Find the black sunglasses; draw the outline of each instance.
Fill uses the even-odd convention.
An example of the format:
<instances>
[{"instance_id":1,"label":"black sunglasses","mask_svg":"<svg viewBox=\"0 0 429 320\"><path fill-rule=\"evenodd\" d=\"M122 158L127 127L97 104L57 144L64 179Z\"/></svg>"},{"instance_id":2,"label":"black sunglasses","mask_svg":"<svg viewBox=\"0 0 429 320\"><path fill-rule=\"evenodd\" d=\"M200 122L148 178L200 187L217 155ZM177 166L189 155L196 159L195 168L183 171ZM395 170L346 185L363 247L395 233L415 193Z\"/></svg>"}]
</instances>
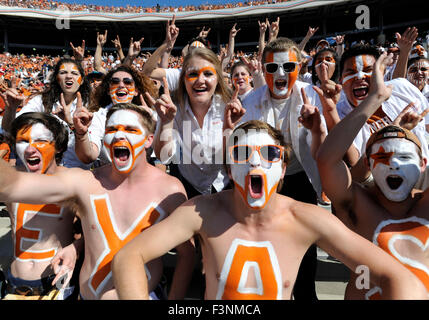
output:
<instances>
[{"instance_id":1,"label":"black sunglasses","mask_svg":"<svg viewBox=\"0 0 429 320\"><path fill-rule=\"evenodd\" d=\"M124 84L124 85L129 86L134 84L134 80L131 78L124 78L122 79L114 77L115 78L111 78L110 83L115 85L119 85L122 80Z\"/></svg>"},{"instance_id":2,"label":"black sunglasses","mask_svg":"<svg viewBox=\"0 0 429 320\"><path fill-rule=\"evenodd\" d=\"M277 72L278 68L281 67L283 68L284 72L289 73L294 72L298 63L296 62L287 62L280 64L274 62L264 63L265 69L268 73L273 73Z\"/></svg>"}]
</instances>

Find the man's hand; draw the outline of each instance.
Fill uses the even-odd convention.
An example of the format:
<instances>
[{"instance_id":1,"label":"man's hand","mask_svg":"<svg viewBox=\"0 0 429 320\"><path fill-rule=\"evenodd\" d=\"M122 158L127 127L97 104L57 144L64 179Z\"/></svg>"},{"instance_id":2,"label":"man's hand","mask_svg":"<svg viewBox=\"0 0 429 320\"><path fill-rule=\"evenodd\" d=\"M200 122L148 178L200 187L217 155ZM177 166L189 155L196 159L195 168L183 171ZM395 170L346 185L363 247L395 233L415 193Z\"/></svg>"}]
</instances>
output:
<instances>
[{"instance_id":1,"label":"man's hand","mask_svg":"<svg viewBox=\"0 0 429 320\"><path fill-rule=\"evenodd\" d=\"M82 45L77 47L74 47L73 43L71 42L70 41L70 45L73 51L73 55L77 61L82 61L84 57L85 49L85 40L82 40Z\"/></svg>"},{"instance_id":2,"label":"man's hand","mask_svg":"<svg viewBox=\"0 0 429 320\"><path fill-rule=\"evenodd\" d=\"M310 38L318 31L319 27L311 28L313 27L309 26L306 36L308 38Z\"/></svg>"},{"instance_id":3,"label":"man's hand","mask_svg":"<svg viewBox=\"0 0 429 320\"><path fill-rule=\"evenodd\" d=\"M87 133L92 121L93 115L93 113L89 112L86 107L83 106L82 100L81 96L79 92L77 92L77 100L76 109L73 115L73 123L75 130L76 135L81 136L85 135Z\"/></svg>"},{"instance_id":4,"label":"man's hand","mask_svg":"<svg viewBox=\"0 0 429 320\"><path fill-rule=\"evenodd\" d=\"M143 42L144 38L143 36L141 39L137 41L133 41L133 38L130 39L130 43L129 47L128 56L133 59L134 59L137 57L141 50L141 43Z\"/></svg>"},{"instance_id":5,"label":"man's hand","mask_svg":"<svg viewBox=\"0 0 429 320\"><path fill-rule=\"evenodd\" d=\"M429 112L429 109L424 110L421 114L415 111L414 106L414 102L412 102L405 107L393 122L392 124L398 126L402 127L406 129L411 130L415 128L424 118Z\"/></svg>"},{"instance_id":6,"label":"man's hand","mask_svg":"<svg viewBox=\"0 0 429 320\"><path fill-rule=\"evenodd\" d=\"M245 113L246 111L242 106L241 102L238 98L238 87L237 87L234 92L232 97L230 101L226 104L225 109L224 119L223 130L229 130L227 129L233 130L235 127L239 122Z\"/></svg>"},{"instance_id":7,"label":"man's hand","mask_svg":"<svg viewBox=\"0 0 429 320\"><path fill-rule=\"evenodd\" d=\"M212 28L207 28L209 29L205 30L205 26L203 26L203 27L199 34L199 38L200 37L204 39L207 38L208 35L211 29Z\"/></svg>"},{"instance_id":8,"label":"man's hand","mask_svg":"<svg viewBox=\"0 0 429 320\"><path fill-rule=\"evenodd\" d=\"M116 38L117 39L111 40L113 44L114 45L116 50L119 52L122 48L119 36L118 34Z\"/></svg>"},{"instance_id":9,"label":"man's hand","mask_svg":"<svg viewBox=\"0 0 429 320\"><path fill-rule=\"evenodd\" d=\"M276 39L278 35L279 31L279 27L280 17L277 17L277 20L272 22L269 26L269 40L267 41L271 41Z\"/></svg>"},{"instance_id":10,"label":"man's hand","mask_svg":"<svg viewBox=\"0 0 429 320\"><path fill-rule=\"evenodd\" d=\"M179 29L175 24L176 17L174 14L170 23L169 19L167 22L166 31L166 36L167 50L170 51L172 50L179 34Z\"/></svg>"},{"instance_id":11,"label":"man's hand","mask_svg":"<svg viewBox=\"0 0 429 320\"><path fill-rule=\"evenodd\" d=\"M5 90L7 91L0 93L4 101L5 105L6 108L10 108L15 110L20 106L22 106L26 98L25 96L18 91L15 77L12 77L10 83L11 81L11 87Z\"/></svg>"},{"instance_id":12,"label":"man's hand","mask_svg":"<svg viewBox=\"0 0 429 320\"><path fill-rule=\"evenodd\" d=\"M51 266L56 276L51 284L56 285L57 289L60 289L66 287L70 280L72 276L75 265L77 258L77 254L76 249L73 243L58 251L54 258L53 258L51 262ZM56 283L63 278L64 276L64 280L60 283Z\"/></svg>"},{"instance_id":13,"label":"man's hand","mask_svg":"<svg viewBox=\"0 0 429 320\"><path fill-rule=\"evenodd\" d=\"M242 30L240 29L237 30L236 27L237 23L235 23L231 29L230 32L230 37L235 38L236 34L237 36L238 31Z\"/></svg>"},{"instance_id":14,"label":"man's hand","mask_svg":"<svg viewBox=\"0 0 429 320\"><path fill-rule=\"evenodd\" d=\"M397 43L400 49L400 51L409 52L410 52L416 39L418 35L418 29L415 27L408 27L401 36L399 33L395 33L396 39L397 39Z\"/></svg>"},{"instance_id":15,"label":"man's hand","mask_svg":"<svg viewBox=\"0 0 429 320\"><path fill-rule=\"evenodd\" d=\"M321 84L320 88L313 86L313 88L319 96L323 107L323 110L327 112L333 111L336 107L336 106L340 99L342 87L341 85L336 83L328 78L328 66L323 62L315 68L319 71Z\"/></svg>"},{"instance_id":16,"label":"man's hand","mask_svg":"<svg viewBox=\"0 0 429 320\"><path fill-rule=\"evenodd\" d=\"M374 66L373 72L372 74L369 92L370 96L372 94L376 95L378 100L385 101L391 96L393 85L386 86L384 80L384 74L387 66L391 64L393 60L393 54L388 55L385 51L377 60Z\"/></svg>"},{"instance_id":17,"label":"man's hand","mask_svg":"<svg viewBox=\"0 0 429 320\"><path fill-rule=\"evenodd\" d=\"M338 35L333 39L335 40L337 45L341 45L345 43L344 42L345 35Z\"/></svg>"},{"instance_id":18,"label":"man's hand","mask_svg":"<svg viewBox=\"0 0 429 320\"><path fill-rule=\"evenodd\" d=\"M155 106L156 111L163 124L173 121L177 112L177 107L172 101L169 90L168 83L165 77L163 77L164 94L163 94L156 100L152 97L146 92L146 96L150 104Z\"/></svg>"},{"instance_id":19,"label":"man's hand","mask_svg":"<svg viewBox=\"0 0 429 320\"><path fill-rule=\"evenodd\" d=\"M266 20L266 21L261 23L258 19L258 22L260 35L265 33L267 30L269 26L269 21L267 17Z\"/></svg>"},{"instance_id":20,"label":"man's hand","mask_svg":"<svg viewBox=\"0 0 429 320\"><path fill-rule=\"evenodd\" d=\"M101 46L102 47L104 46L107 40L107 35L108 31L106 29L104 35L103 34L99 34L99 32L97 32L97 45Z\"/></svg>"},{"instance_id":21,"label":"man's hand","mask_svg":"<svg viewBox=\"0 0 429 320\"><path fill-rule=\"evenodd\" d=\"M262 64L260 60L255 58L253 58L249 61L246 57L242 56L241 55L240 59L248 68L252 76L259 75L257 74L262 74Z\"/></svg>"},{"instance_id":22,"label":"man's hand","mask_svg":"<svg viewBox=\"0 0 429 320\"><path fill-rule=\"evenodd\" d=\"M301 88L301 93L303 101L304 102L300 112L301 115L298 119L301 124L307 129L314 133L325 133L324 127L323 127L319 110L317 107L311 104L305 92L305 88Z\"/></svg>"},{"instance_id":23,"label":"man's hand","mask_svg":"<svg viewBox=\"0 0 429 320\"><path fill-rule=\"evenodd\" d=\"M70 126L72 126L73 122L73 120L71 114L71 110L70 112L72 102L68 104L65 102L64 95L62 92L60 95L60 102L58 108L54 111L52 111L52 114L57 116L63 120Z\"/></svg>"}]
</instances>

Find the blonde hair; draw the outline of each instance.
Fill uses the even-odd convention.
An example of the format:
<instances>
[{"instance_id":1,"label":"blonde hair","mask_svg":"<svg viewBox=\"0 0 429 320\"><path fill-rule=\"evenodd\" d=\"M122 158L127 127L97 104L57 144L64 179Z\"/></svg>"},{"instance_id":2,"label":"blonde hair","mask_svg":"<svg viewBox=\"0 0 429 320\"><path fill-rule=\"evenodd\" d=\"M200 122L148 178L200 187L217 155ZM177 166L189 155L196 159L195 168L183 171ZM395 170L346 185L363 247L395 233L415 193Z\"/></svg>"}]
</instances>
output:
<instances>
[{"instance_id":1,"label":"blonde hair","mask_svg":"<svg viewBox=\"0 0 429 320\"><path fill-rule=\"evenodd\" d=\"M207 48L194 48L185 57L180 75L178 89L173 93L174 99L179 105L179 107L184 107L185 103L185 95L188 95L185 85L185 75L190 63L191 59L195 57L201 58L211 63L214 67L216 71L217 81L217 85L215 90L215 94L219 94L225 104L231 99L232 94L231 90L225 82L223 78L223 73L221 64L216 54L211 50Z\"/></svg>"}]
</instances>

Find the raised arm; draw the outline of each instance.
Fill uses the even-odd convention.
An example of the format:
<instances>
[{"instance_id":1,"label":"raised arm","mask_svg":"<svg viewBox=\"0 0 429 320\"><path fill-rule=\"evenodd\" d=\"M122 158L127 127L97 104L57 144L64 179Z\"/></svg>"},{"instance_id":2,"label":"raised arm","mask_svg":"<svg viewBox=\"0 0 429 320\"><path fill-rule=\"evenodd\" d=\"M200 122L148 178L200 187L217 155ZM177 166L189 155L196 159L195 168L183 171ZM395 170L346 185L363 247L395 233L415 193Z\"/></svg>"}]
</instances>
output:
<instances>
[{"instance_id":1,"label":"raised arm","mask_svg":"<svg viewBox=\"0 0 429 320\"><path fill-rule=\"evenodd\" d=\"M407 76L407 70L408 58L413 46L413 44L416 39L418 35L418 31L416 27L408 27L402 35L396 32L396 37L398 45L400 49L398 60L394 71L391 79L401 78L399 77L406 78Z\"/></svg>"},{"instance_id":2,"label":"raised arm","mask_svg":"<svg viewBox=\"0 0 429 320\"><path fill-rule=\"evenodd\" d=\"M97 45L96 50L94 56L94 69L99 72L106 74L107 70L102 67L102 53L103 47L106 42L107 38L107 31L106 29L104 34L99 34L99 32L97 32Z\"/></svg>"},{"instance_id":3,"label":"raised arm","mask_svg":"<svg viewBox=\"0 0 429 320\"><path fill-rule=\"evenodd\" d=\"M148 283L145 268L146 263L163 255L173 248L191 239L200 229L202 224L202 220L200 216L195 210L195 206L192 199L178 208L168 217L159 223L145 230L140 234L128 243L115 255L112 265L114 284L120 299L148 299Z\"/></svg>"},{"instance_id":4,"label":"raised arm","mask_svg":"<svg viewBox=\"0 0 429 320\"><path fill-rule=\"evenodd\" d=\"M0 159L0 201L9 203L14 202L20 202L36 204L45 203L49 203L60 204L66 201L70 201L75 199L77 195L77 190L74 184L76 177L72 177L75 172L75 176L79 174L80 169L68 169L54 175L28 173L26 172L19 172L5 162L4 160Z\"/></svg>"},{"instance_id":5,"label":"raised arm","mask_svg":"<svg viewBox=\"0 0 429 320\"><path fill-rule=\"evenodd\" d=\"M122 62L124 61L125 57L124 53L123 52L120 40L119 35L117 35L116 39L112 40L112 44L113 43L121 61Z\"/></svg>"},{"instance_id":6,"label":"raised arm","mask_svg":"<svg viewBox=\"0 0 429 320\"><path fill-rule=\"evenodd\" d=\"M258 19L259 31L258 50L258 59L260 60L262 59L262 55L265 47L265 35L268 28L269 24L268 18L266 18L266 21L261 23Z\"/></svg>"},{"instance_id":7,"label":"raised arm","mask_svg":"<svg viewBox=\"0 0 429 320\"><path fill-rule=\"evenodd\" d=\"M169 64L169 58L174 47L174 45L176 41L179 34L179 29L175 24L176 17L174 14L171 23L168 19L167 23L166 28L166 37L164 43L166 44L165 49L161 56L161 62L159 63L159 67L164 68L168 68Z\"/></svg>"},{"instance_id":8,"label":"raised arm","mask_svg":"<svg viewBox=\"0 0 429 320\"><path fill-rule=\"evenodd\" d=\"M386 67L392 60L392 55L388 56L384 53L377 61L374 68L369 95L365 100L341 121L333 127L322 146L320 147L317 158L318 166L323 188L327 195L334 203L343 204L349 203L352 199L352 179L349 170L343 161L344 156L352 144L354 139L369 117L378 109L382 102L389 98L392 90L390 86L386 88L383 78Z\"/></svg>"},{"instance_id":9,"label":"raised arm","mask_svg":"<svg viewBox=\"0 0 429 320\"><path fill-rule=\"evenodd\" d=\"M298 45L298 48L300 51L304 50L306 45L312 36L316 33L319 28L320 27L313 28L309 26L306 36L303 39Z\"/></svg>"},{"instance_id":10,"label":"raised arm","mask_svg":"<svg viewBox=\"0 0 429 320\"><path fill-rule=\"evenodd\" d=\"M237 26L236 22L231 29L229 34L229 38L228 47L227 53L225 57L222 61L222 67L225 72L226 69L228 64L231 60L233 58L235 47L235 38L237 34L241 29L236 29L236 24Z\"/></svg>"}]
</instances>

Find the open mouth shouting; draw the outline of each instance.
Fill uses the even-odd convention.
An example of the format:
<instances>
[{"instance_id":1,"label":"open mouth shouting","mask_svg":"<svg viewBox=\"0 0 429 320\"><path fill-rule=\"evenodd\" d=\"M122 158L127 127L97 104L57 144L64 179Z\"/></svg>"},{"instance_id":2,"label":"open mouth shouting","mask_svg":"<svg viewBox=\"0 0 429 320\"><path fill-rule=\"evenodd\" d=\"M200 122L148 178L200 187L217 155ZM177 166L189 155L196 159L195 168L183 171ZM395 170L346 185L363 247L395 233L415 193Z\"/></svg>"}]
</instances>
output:
<instances>
[{"instance_id":1,"label":"open mouth shouting","mask_svg":"<svg viewBox=\"0 0 429 320\"><path fill-rule=\"evenodd\" d=\"M29 171L33 172L38 171L41 166L41 158L38 156L29 156L31 157L26 157L25 160L26 165L29 170Z\"/></svg>"},{"instance_id":2,"label":"open mouth shouting","mask_svg":"<svg viewBox=\"0 0 429 320\"><path fill-rule=\"evenodd\" d=\"M367 83L362 83L354 86L352 90L354 98L357 100L363 100L368 96L369 88L369 84Z\"/></svg>"},{"instance_id":3,"label":"open mouth shouting","mask_svg":"<svg viewBox=\"0 0 429 320\"><path fill-rule=\"evenodd\" d=\"M112 102L117 103L128 103L132 101L134 97L134 90L130 90L126 88L115 88L110 91Z\"/></svg>"},{"instance_id":4,"label":"open mouth shouting","mask_svg":"<svg viewBox=\"0 0 429 320\"><path fill-rule=\"evenodd\" d=\"M124 141L118 141L112 146L113 152L113 159L118 168L126 168L129 163L131 159L131 147L128 142Z\"/></svg>"},{"instance_id":5,"label":"open mouth shouting","mask_svg":"<svg viewBox=\"0 0 429 320\"><path fill-rule=\"evenodd\" d=\"M391 175L387 177L386 180L387 185L393 190L397 190L401 185L403 181L403 178L397 175Z\"/></svg>"},{"instance_id":6,"label":"open mouth shouting","mask_svg":"<svg viewBox=\"0 0 429 320\"><path fill-rule=\"evenodd\" d=\"M263 189L264 183L264 179L263 175L259 174L250 174L248 180L248 189L250 197L254 199L259 199L263 197L264 193L264 187Z\"/></svg>"},{"instance_id":7,"label":"open mouth shouting","mask_svg":"<svg viewBox=\"0 0 429 320\"><path fill-rule=\"evenodd\" d=\"M65 86L67 89L71 89L73 87L74 83L72 80L69 80L65 81Z\"/></svg>"},{"instance_id":8,"label":"open mouth shouting","mask_svg":"<svg viewBox=\"0 0 429 320\"><path fill-rule=\"evenodd\" d=\"M276 79L274 83L275 87L277 90L282 92L288 89L288 83L287 79Z\"/></svg>"}]
</instances>

